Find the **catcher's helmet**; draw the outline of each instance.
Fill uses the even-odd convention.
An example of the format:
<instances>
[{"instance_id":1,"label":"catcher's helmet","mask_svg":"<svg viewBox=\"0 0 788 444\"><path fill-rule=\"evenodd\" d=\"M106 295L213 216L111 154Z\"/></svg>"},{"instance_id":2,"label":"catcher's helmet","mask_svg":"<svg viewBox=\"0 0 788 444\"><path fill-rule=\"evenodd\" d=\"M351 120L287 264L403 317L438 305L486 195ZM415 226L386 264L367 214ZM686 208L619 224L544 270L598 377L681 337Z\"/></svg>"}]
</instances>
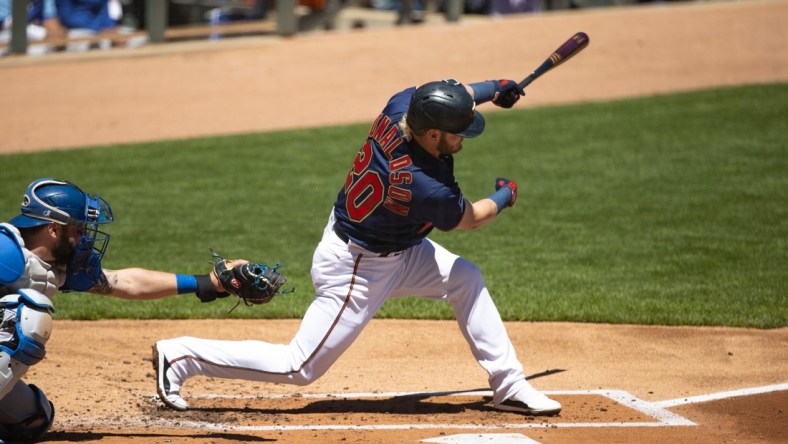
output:
<instances>
[{"instance_id":1,"label":"catcher's helmet","mask_svg":"<svg viewBox=\"0 0 788 444\"><path fill-rule=\"evenodd\" d=\"M48 224L53 222L61 224L100 224L111 223L113 219L111 208L105 200L99 196L90 196L73 184L48 178L41 178L31 183L24 194L21 206L21 214L12 219L8 222L19 228L28 228Z\"/></svg>"},{"instance_id":2,"label":"catcher's helmet","mask_svg":"<svg viewBox=\"0 0 788 444\"><path fill-rule=\"evenodd\" d=\"M100 224L107 224L113 221L112 211L108 203L98 195L89 195L73 184L48 178L42 178L31 182L24 195L20 214L8 222L18 228L27 228L40 226L55 222L62 225L73 224L81 226L81 236L74 248L74 253L68 266L68 274L76 274L82 272L91 272L97 268L108 246L110 235L98 229Z\"/></svg>"},{"instance_id":3,"label":"catcher's helmet","mask_svg":"<svg viewBox=\"0 0 788 444\"><path fill-rule=\"evenodd\" d=\"M430 129L437 129L448 132L467 138L475 137L481 134L485 126L485 121L482 115L475 110L475 102L464 86L455 80L452 79L427 83L417 88L412 97L409 106L406 119L407 125L415 131Z\"/></svg>"}]
</instances>

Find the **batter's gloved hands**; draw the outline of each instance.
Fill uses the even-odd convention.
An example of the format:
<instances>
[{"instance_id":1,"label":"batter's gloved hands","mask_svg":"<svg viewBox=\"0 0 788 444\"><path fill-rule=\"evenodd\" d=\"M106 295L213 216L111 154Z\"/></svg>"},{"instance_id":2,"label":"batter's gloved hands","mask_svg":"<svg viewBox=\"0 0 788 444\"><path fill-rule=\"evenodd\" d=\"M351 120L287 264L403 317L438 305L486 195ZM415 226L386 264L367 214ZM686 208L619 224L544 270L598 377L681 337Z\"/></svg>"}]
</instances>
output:
<instances>
[{"instance_id":1,"label":"batter's gloved hands","mask_svg":"<svg viewBox=\"0 0 788 444\"><path fill-rule=\"evenodd\" d=\"M277 272L281 265L270 267L264 264L254 263L244 263L233 265L211 249L212 256L214 260L214 272L222 286L227 292L236 296L247 306L269 303L277 295L292 292L279 289L286 282L286 278Z\"/></svg>"},{"instance_id":2,"label":"batter's gloved hands","mask_svg":"<svg viewBox=\"0 0 788 444\"><path fill-rule=\"evenodd\" d=\"M517 199L518 193L518 188L516 182L503 178L496 178L496 192L497 192L503 189L507 189L511 192L511 196L509 201L506 207L512 207L515 203Z\"/></svg>"},{"instance_id":3,"label":"batter's gloved hands","mask_svg":"<svg viewBox=\"0 0 788 444\"><path fill-rule=\"evenodd\" d=\"M513 107L516 102L520 99L520 97L525 95L524 89L520 87L518 83L512 80L502 79L504 80L499 80L493 81L495 86L495 93L492 100L493 104L506 109Z\"/></svg>"}]
</instances>

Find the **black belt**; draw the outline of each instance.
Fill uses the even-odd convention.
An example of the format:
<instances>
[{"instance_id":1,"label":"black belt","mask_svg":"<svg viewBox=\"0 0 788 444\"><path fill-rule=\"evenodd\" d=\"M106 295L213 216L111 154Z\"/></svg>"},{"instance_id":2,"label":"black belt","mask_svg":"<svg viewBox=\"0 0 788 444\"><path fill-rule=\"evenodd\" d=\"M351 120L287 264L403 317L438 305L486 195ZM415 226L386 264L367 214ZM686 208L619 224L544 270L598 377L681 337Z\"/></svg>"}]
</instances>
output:
<instances>
[{"instance_id":1,"label":"black belt","mask_svg":"<svg viewBox=\"0 0 788 444\"><path fill-rule=\"evenodd\" d=\"M339 226L336 222L333 227L334 232L340 240L347 244L351 241L349 238ZM371 252L381 257L386 257L403 251L405 250L395 250L379 253Z\"/></svg>"},{"instance_id":2,"label":"black belt","mask_svg":"<svg viewBox=\"0 0 788 444\"><path fill-rule=\"evenodd\" d=\"M345 243L349 243L349 239L347 235L343 232L336 222L333 227L333 230L338 237Z\"/></svg>"}]
</instances>

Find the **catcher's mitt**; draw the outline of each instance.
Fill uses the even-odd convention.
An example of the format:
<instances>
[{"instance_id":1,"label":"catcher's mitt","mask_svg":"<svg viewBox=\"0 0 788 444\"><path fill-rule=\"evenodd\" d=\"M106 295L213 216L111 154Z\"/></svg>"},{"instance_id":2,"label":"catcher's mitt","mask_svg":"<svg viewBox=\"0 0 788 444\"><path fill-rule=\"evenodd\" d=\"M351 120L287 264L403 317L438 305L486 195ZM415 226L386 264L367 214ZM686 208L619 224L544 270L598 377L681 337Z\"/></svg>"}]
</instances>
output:
<instances>
[{"instance_id":1,"label":"catcher's mitt","mask_svg":"<svg viewBox=\"0 0 788 444\"><path fill-rule=\"evenodd\" d=\"M282 266L278 264L272 268L265 264L253 263L246 263L229 268L226 260L211 248L215 272L219 281L226 291L236 296L248 306L269 303L274 296L292 291L279 290L281 286L286 282L286 278L276 271Z\"/></svg>"}]
</instances>

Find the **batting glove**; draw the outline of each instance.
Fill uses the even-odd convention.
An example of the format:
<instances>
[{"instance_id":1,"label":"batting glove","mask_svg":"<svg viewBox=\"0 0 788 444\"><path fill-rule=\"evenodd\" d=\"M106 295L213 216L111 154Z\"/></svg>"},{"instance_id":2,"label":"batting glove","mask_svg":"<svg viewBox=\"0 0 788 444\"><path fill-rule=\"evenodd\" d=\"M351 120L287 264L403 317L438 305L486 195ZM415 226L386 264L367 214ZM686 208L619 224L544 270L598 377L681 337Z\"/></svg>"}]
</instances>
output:
<instances>
[{"instance_id":1,"label":"batting glove","mask_svg":"<svg viewBox=\"0 0 788 444\"><path fill-rule=\"evenodd\" d=\"M496 178L496 191L487 198L491 199L494 202L497 208L497 212L500 213L503 209L513 206L517 198L517 184L513 181L502 178Z\"/></svg>"},{"instance_id":2,"label":"batting glove","mask_svg":"<svg viewBox=\"0 0 788 444\"><path fill-rule=\"evenodd\" d=\"M495 88L495 93L492 100L493 104L506 109L513 107L516 102L520 99L520 97L525 95L524 89L520 87L518 83L512 80L501 80L493 81Z\"/></svg>"}]
</instances>

